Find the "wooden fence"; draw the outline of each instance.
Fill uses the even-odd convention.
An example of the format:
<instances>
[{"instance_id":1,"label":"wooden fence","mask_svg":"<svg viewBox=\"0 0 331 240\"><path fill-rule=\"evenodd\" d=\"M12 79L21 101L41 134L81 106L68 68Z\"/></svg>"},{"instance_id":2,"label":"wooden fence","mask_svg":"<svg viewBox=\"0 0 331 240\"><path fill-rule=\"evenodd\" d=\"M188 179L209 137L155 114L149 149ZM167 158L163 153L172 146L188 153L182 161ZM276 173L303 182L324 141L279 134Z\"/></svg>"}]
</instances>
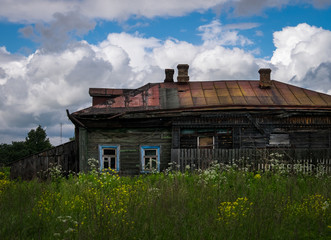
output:
<instances>
[{"instance_id":1,"label":"wooden fence","mask_svg":"<svg viewBox=\"0 0 331 240\"><path fill-rule=\"evenodd\" d=\"M19 177L25 180L28 180L43 174L48 169L52 166L61 165L62 169L64 173L68 173L69 171L78 172L78 161L76 152L76 145L74 140L70 142L66 143L37 154L21 159L11 164L10 177L13 178L17 178Z\"/></svg>"},{"instance_id":2,"label":"wooden fence","mask_svg":"<svg viewBox=\"0 0 331 240\"><path fill-rule=\"evenodd\" d=\"M172 161L181 171L198 169L207 169L214 163L219 163L225 166L235 166L241 169L245 169L249 171L264 171L277 169L292 172L298 172L309 173L307 172L331 173L331 148L326 149L172 149Z\"/></svg>"}]
</instances>

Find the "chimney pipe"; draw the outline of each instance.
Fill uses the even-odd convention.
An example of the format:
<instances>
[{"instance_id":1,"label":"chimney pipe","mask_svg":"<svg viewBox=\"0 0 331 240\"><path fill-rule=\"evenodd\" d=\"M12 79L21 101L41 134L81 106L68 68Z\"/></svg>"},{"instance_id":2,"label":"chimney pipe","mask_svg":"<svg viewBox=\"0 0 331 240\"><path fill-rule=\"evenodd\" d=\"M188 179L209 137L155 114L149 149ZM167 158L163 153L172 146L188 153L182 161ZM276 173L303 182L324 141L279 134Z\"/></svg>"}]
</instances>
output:
<instances>
[{"instance_id":1,"label":"chimney pipe","mask_svg":"<svg viewBox=\"0 0 331 240\"><path fill-rule=\"evenodd\" d=\"M258 71L260 75L260 79L259 86L261 89L265 89L270 88L272 84L271 81L270 75L271 71L271 69L267 68L262 68Z\"/></svg>"},{"instance_id":2,"label":"chimney pipe","mask_svg":"<svg viewBox=\"0 0 331 240\"><path fill-rule=\"evenodd\" d=\"M174 69L165 69L165 74L166 78L165 78L164 82L174 82L173 76L174 74Z\"/></svg>"},{"instance_id":3,"label":"chimney pipe","mask_svg":"<svg viewBox=\"0 0 331 240\"><path fill-rule=\"evenodd\" d=\"M178 64L177 67L178 68L178 72L177 81L181 83L185 83L189 82L189 78L188 73L189 65L187 64Z\"/></svg>"}]
</instances>

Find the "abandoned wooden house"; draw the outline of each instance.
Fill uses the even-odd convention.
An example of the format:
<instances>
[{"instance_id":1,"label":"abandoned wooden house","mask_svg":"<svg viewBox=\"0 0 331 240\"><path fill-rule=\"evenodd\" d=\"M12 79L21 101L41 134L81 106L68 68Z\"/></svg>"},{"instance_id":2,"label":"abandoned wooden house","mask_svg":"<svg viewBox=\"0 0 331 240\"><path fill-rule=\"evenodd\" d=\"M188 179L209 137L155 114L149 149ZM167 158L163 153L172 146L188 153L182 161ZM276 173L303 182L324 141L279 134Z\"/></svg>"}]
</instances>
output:
<instances>
[{"instance_id":1,"label":"abandoned wooden house","mask_svg":"<svg viewBox=\"0 0 331 240\"><path fill-rule=\"evenodd\" d=\"M168 167L169 162L183 162L185 155L197 149L207 149L214 152L224 149L292 149L315 150L320 153L327 153L327 158L330 158L331 140L331 96L270 79L271 69L259 69L260 80L194 81L189 80L188 64L179 64L177 82L173 81L174 69L165 69L166 78L162 83L149 83L137 89L118 89L90 88L89 93L92 98L92 106L67 115L75 126L76 142L79 154L79 168L81 172L87 169L87 159L92 158L98 159L100 168L112 168L118 171L136 174L153 170L161 171Z\"/></svg>"}]
</instances>

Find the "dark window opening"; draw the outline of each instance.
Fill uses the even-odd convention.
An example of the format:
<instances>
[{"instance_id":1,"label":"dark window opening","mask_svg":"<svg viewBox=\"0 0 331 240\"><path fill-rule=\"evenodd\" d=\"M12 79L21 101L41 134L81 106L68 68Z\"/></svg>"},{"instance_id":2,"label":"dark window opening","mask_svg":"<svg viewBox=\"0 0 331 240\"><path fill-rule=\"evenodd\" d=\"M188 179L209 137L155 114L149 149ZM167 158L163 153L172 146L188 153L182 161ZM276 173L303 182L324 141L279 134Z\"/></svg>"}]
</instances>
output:
<instances>
[{"instance_id":1,"label":"dark window opening","mask_svg":"<svg viewBox=\"0 0 331 240\"><path fill-rule=\"evenodd\" d=\"M109 168L114 169L116 169L117 166L116 165L117 153L116 148L104 148L103 151L102 159L103 161L103 168L105 169Z\"/></svg>"},{"instance_id":2,"label":"dark window opening","mask_svg":"<svg viewBox=\"0 0 331 240\"><path fill-rule=\"evenodd\" d=\"M214 129L206 128L199 129L180 129L180 148L186 149L197 148L214 149L212 148L229 149L233 148L233 132L231 128L218 128Z\"/></svg>"}]
</instances>

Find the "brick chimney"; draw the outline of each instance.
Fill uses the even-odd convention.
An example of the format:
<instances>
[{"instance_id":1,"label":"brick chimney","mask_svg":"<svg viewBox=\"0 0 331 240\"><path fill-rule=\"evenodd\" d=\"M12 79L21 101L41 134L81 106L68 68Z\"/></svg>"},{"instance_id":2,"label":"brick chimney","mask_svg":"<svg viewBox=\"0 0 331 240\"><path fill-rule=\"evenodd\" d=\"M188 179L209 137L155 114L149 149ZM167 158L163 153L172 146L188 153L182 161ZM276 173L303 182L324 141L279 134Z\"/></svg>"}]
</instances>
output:
<instances>
[{"instance_id":1,"label":"brick chimney","mask_svg":"<svg viewBox=\"0 0 331 240\"><path fill-rule=\"evenodd\" d=\"M189 65L187 64L179 64L177 65L178 71L177 82L184 83L185 83L189 82L189 78L188 73Z\"/></svg>"},{"instance_id":2,"label":"brick chimney","mask_svg":"<svg viewBox=\"0 0 331 240\"><path fill-rule=\"evenodd\" d=\"M261 89L265 89L270 88L272 84L271 81L270 75L271 71L271 69L267 68L262 68L258 71L260 75L260 79L259 86Z\"/></svg>"},{"instance_id":3,"label":"brick chimney","mask_svg":"<svg viewBox=\"0 0 331 240\"><path fill-rule=\"evenodd\" d=\"M166 75L164 82L174 82L173 75L174 77L174 69L165 69L165 77Z\"/></svg>"}]
</instances>

